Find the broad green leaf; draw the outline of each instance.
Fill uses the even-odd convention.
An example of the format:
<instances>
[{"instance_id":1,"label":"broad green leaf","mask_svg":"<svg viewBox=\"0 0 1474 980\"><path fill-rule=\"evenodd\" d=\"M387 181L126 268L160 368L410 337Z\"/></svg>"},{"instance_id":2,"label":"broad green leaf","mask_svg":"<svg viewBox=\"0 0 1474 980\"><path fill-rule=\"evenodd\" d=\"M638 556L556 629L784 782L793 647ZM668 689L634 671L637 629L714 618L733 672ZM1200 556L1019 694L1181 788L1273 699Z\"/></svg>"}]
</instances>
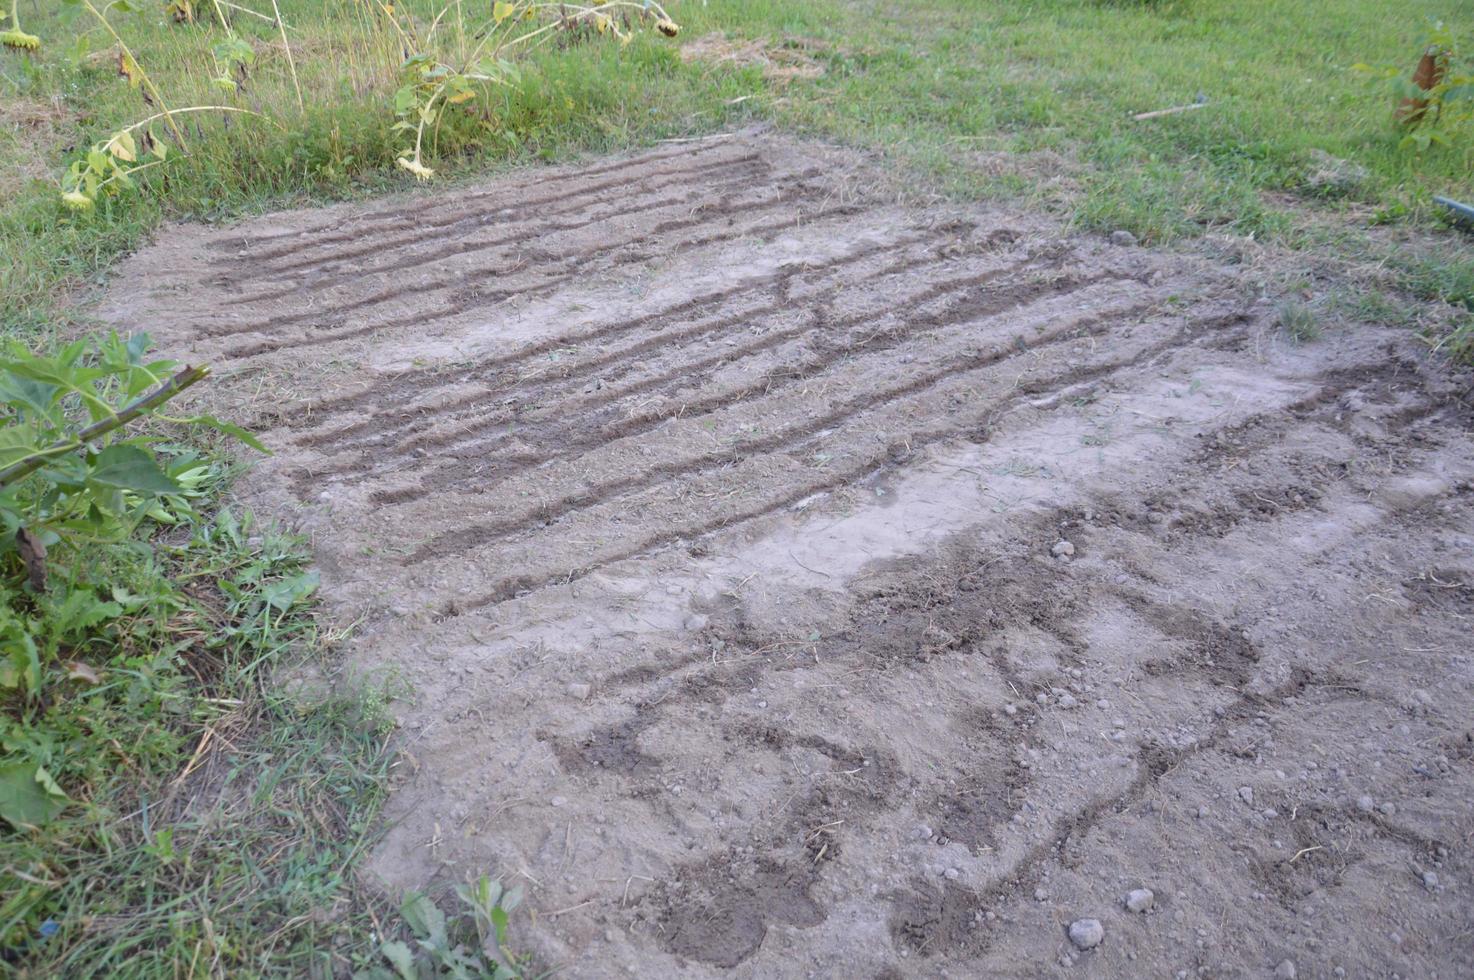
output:
<instances>
[{"instance_id":1,"label":"broad green leaf","mask_svg":"<svg viewBox=\"0 0 1474 980\"><path fill-rule=\"evenodd\" d=\"M383 943L379 951L390 963L403 980L417 980L413 953L405 943L397 941Z\"/></svg>"},{"instance_id":2,"label":"broad green leaf","mask_svg":"<svg viewBox=\"0 0 1474 980\"><path fill-rule=\"evenodd\" d=\"M0 468L7 467L35 455L38 450L35 439L34 429L28 425L12 425L5 428L0 428Z\"/></svg>"},{"instance_id":3,"label":"broad green leaf","mask_svg":"<svg viewBox=\"0 0 1474 980\"><path fill-rule=\"evenodd\" d=\"M129 363L136 365L143 363L143 356L151 346L151 338L147 332L139 332L130 336L126 342L124 349Z\"/></svg>"},{"instance_id":4,"label":"broad green leaf","mask_svg":"<svg viewBox=\"0 0 1474 980\"><path fill-rule=\"evenodd\" d=\"M0 633L0 647L5 655L0 661L0 687L11 688L23 688L32 695L38 693L41 685L41 670L39 653L29 628L9 616L4 631Z\"/></svg>"},{"instance_id":5,"label":"broad green leaf","mask_svg":"<svg viewBox=\"0 0 1474 980\"><path fill-rule=\"evenodd\" d=\"M60 421L56 401L60 389L53 384L0 371L0 399L15 407L29 411L36 419L44 419L55 427Z\"/></svg>"},{"instance_id":6,"label":"broad green leaf","mask_svg":"<svg viewBox=\"0 0 1474 980\"><path fill-rule=\"evenodd\" d=\"M496 944L499 949L506 945L509 919L506 909L501 906L497 906L490 910L490 917L494 926L496 937Z\"/></svg>"},{"instance_id":7,"label":"broad green leaf","mask_svg":"<svg viewBox=\"0 0 1474 980\"><path fill-rule=\"evenodd\" d=\"M128 162L136 162L137 157L135 140L127 130L116 133L107 144L106 149L116 158Z\"/></svg>"},{"instance_id":8,"label":"broad green leaf","mask_svg":"<svg viewBox=\"0 0 1474 980\"><path fill-rule=\"evenodd\" d=\"M148 453L132 445L121 444L108 447L96 455L87 479L90 486L131 492L145 496L179 492L179 486L163 472Z\"/></svg>"},{"instance_id":9,"label":"broad green leaf","mask_svg":"<svg viewBox=\"0 0 1474 980\"><path fill-rule=\"evenodd\" d=\"M96 594L86 588L79 588L67 593L66 597L50 611L49 615L58 634L63 637L75 637L83 635L95 626L123 615L124 608L115 602L101 600Z\"/></svg>"},{"instance_id":10,"label":"broad green leaf","mask_svg":"<svg viewBox=\"0 0 1474 980\"><path fill-rule=\"evenodd\" d=\"M417 892L410 892L406 896L401 908L401 913L417 937L428 940L435 945L444 945L446 938L446 922L443 914L435 904L426 896Z\"/></svg>"},{"instance_id":11,"label":"broad green leaf","mask_svg":"<svg viewBox=\"0 0 1474 980\"><path fill-rule=\"evenodd\" d=\"M188 423L201 425L214 429L237 439L254 449L267 455L272 455L271 451L254 435L247 430L234 424L223 421L211 415L197 415L185 420Z\"/></svg>"},{"instance_id":12,"label":"broad green leaf","mask_svg":"<svg viewBox=\"0 0 1474 980\"><path fill-rule=\"evenodd\" d=\"M267 605L284 612L316 591L319 584L319 574L314 570L269 584L263 589L261 595Z\"/></svg>"},{"instance_id":13,"label":"broad green leaf","mask_svg":"<svg viewBox=\"0 0 1474 980\"><path fill-rule=\"evenodd\" d=\"M36 829L50 821L66 806L68 799L45 770L36 764L21 762L0 766L0 816L19 829Z\"/></svg>"}]
</instances>

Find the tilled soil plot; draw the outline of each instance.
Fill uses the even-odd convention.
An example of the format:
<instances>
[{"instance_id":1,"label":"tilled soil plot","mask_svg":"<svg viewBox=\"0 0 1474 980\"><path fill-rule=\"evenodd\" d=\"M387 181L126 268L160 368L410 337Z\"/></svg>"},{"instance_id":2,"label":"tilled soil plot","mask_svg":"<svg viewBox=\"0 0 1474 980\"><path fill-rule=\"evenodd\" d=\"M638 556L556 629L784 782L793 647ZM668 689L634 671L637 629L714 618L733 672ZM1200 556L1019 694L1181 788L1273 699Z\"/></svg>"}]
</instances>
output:
<instances>
[{"instance_id":1,"label":"tilled soil plot","mask_svg":"<svg viewBox=\"0 0 1474 980\"><path fill-rule=\"evenodd\" d=\"M1474 975L1474 743L1470 622L1474 612L1474 447L1458 392L1404 335L1346 323L1318 344L1294 346L1234 268L1064 234L1041 218L981 208L913 208L883 198L867 165L835 152L747 133L373 205L271 216L229 230L176 229L128 264L104 311L117 326L150 329L172 355L216 364L215 400L277 450L245 482L247 504L312 532L332 617L355 627L353 666L403 678L403 775L373 867L394 893L491 873L530 890L518 941L572 977L1269 976L1417 977ZM1084 952L1066 934L1080 917L1101 920L1105 940ZM1138 887L1154 892L1144 912L1123 905Z\"/></svg>"}]
</instances>

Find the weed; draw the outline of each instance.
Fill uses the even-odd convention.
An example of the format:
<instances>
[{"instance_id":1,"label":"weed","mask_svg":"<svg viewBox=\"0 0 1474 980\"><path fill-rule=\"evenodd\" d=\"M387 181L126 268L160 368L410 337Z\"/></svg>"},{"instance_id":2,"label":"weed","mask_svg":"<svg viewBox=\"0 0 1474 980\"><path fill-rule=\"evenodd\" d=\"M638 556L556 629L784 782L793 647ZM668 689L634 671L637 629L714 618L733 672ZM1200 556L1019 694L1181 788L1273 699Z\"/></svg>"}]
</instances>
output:
<instances>
[{"instance_id":1,"label":"weed","mask_svg":"<svg viewBox=\"0 0 1474 980\"><path fill-rule=\"evenodd\" d=\"M522 903L521 888L504 890L500 883L483 876L473 885L457 885L455 893L465 911L448 918L435 901L423 894L411 891L400 906L401 916L410 929L417 950L402 940L390 940L379 946L379 955L393 967L393 972L377 963L355 974L355 980L417 980L424 977L480 978L484 980L516 980L523 976L525 961L508 950L509 915Z\"/></svg>"},{"instance_id":2,"label":"weed","mask_svg":"<svg viewBox=\"0 0 1474 980\"><path fill-rule=\"evenodd\" d=\"M385 779L387 725L364 699L329 682L282 686L287 669L317 671L326 654L309 611L314 577L305 567L303 542L222 510L179 532L167 529L140 542L90 548L77 559L124 609L74 653L84 665L44 686L41 698L6 701L0 711L0 798L14 827L0 841L0 961L35 976L326 975L368 959L368 913L376 900L361 893L350 868L373 826ZM14 775L19 767L46 773L27 784Z\"/></svg>"},{"instance_id":3,"label":"weed","mask_svg":"<svg viewBox=\"0 0 1474 980\"><path fill-rule=\"evenodd\" d=\"M1298 343L1306 343L1319 339L1322 333L1321 318L1315 309L1309 304L1302 301L1290 299L1282 302L1278 309L1277 320L1279 327L1285 331L1291 339Z\"/></svg>"}]
</instances>

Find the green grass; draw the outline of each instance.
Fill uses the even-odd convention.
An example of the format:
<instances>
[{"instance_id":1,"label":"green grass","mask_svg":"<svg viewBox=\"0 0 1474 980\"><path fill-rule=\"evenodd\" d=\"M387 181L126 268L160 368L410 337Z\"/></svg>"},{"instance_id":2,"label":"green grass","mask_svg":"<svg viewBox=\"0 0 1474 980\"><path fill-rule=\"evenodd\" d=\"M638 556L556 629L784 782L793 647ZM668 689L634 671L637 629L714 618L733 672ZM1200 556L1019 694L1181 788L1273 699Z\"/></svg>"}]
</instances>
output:
<instances>
[{"instance_id":1,"label":"green grass","mask_svg":"<svg viewBox=\"0 0 1474 980\"><path fill-rule=\"evenodd\" d=\"M1310 341L1331 316L1351 316L1423 331L1453 357L1474 359L1474 312L1450 320L1425 299L1474 311L1474 258L1431 203L1433 193L1474 200L1474 138L1418 156L1400 149L1390 94L1351 71L1356 62L1413 65L1430 17L1460 23L1462 0L1235 0L907 0L672 0L668 9L686 28L676 42L643 31L627 46L597 40L544 47L521 61L522 84L492 91L445 116L429 159L450 194L462 179L518 162L555 160L729 128L754 120L885 154L926 193L997 198L1049 209L1084 230L1128 230L1150 244L1214 234L1256 238L1305 257L1377 272L1324 298L1283 306L1286 331ZM45 975L324 975L370 958L374 905L354 874L384 790L385 732L372 698L350 684L320 697L283 684L284 663L334 663L306 607L274 618L252 604L266 586L302 573L301 543L237 525L219 511L133 545L80 550L88 574L147 599L147 609L87 644L88 660L108 665L102 685L57 682L42 702L0 704L0 758L42 756L75 803L39 832L0 835L0 967ZM118 73L111 46L68 6L21 2L24 25L46 41L37 57L0 50L0 333L43 346L86 327L86 300L113 262L171 217L220 222L265 209L371 195L412 182L393 162L406 144L390 108L403 46L366 0L280 0L306 110L298 113L291 67L273 26L241 17L236 27L258 53L243 91L227 95L210 83L218 25L171 23L152 0L115 23L171 107L224 103L272 117L189 115L183 152L89 214L61 208L56 180L87 146L155 111ZM817 77L767 79L760 67L681 60L679 45L715 32L799 53L823 70ZM1317 150L1357 164L1366 176L1330 190L1316 183ZM466 48L454 6L432 45L444 55ZM422 34L443 0L400 2ZM1192 102L1204 95L1205 108L1142 122L1131 114ZM64 51L84 29L95 43L74 62ZM180 780L208 731L202 766Z\"/></svg>"},{"instance_id":2,"label":"green grass","mask_svg":"<svg viewBox=\"0 0 1474 980\"><path fill-rule=\"evenodd\" d=\"M1351 70L1357 62L1412 65L1431 18L1459 19L1454 0L1410 0L1393 10L1380 0L1111 3L1098 0L882 2L878 0L724 0L705 5L674 0L670 8L686 25L681 41L715 30L776 44L802 38L825 73L816 79L766 85L758 69L681 63L674 43L645 30L628 47L596 42L540 50L525 64L525 83L447 116L434 165L448 178L509 161L561 157L716 129L752 117L891 154L932 185L957 194L1020 197L1061 212L1087 229L1128 229L1150 244L1216 231L1295 244L1301 216L1282 197L1362 223L1365 210L1414 227L1437 224L1433 193L1474 199L1474 138L1421 156L1400 149L1390 94ZM288 0L282 3L309 111L298 116L286 61L270 25L238 18L237 28L260 52L246 91L233 97L211 87L209 45L221 35L212 24L168 25L160 14L119 19L120 28L173 106L224 102L269 111L278 125L192 116L193 154L150 176L145 193L118 202L101 215L76 218L61 214L54 189L33 180L0 210L0 244L16 261L0 273L6 320L12 326L56 321L56 297L89 280L167 215L221 218L266 207L366 193L401 185L409 178L391 165L403 143L387 105L401 46L361 0ZM29 70L30 60L11 54L0 63L15 94L41 104L62 93L49 170L59 174L71 144L98 139L149 111L107 57L77 70L58 55ZM1406 268L1401 286L1419 295L1471 305L1474 263L1449 251L1433 268ZM1310 188L1317 150L1364 166L1367 180L1332 199ZM1063 159L1068 181L1033 180L1026 161L1043 153ZM1131 113L1193 102L1201 94L1210 101L1202 110L1140 123ZM56 48L76 30L42 14L26 23ZM1000 176L978 160L1001 151L1023 155L1023 168ZM446 17L432 47L448 55L464 48ZM0 146L0 164L19 168L26 141ZM421 32L441 3L413 0Z\"/></svg>"},{"instance_id":3,"label":"green grass","mask_svg":"<svg viewBox=\"0 0 1474 980\"><path fill-rule=\"evenodd\" d=\"M95 685L52 672L42 698L0 711L0 741L8 756L39 760L72 798L61 814L32 831L0 836L0 965L21 966L32 976L321 975L366 956L368 898L358 894L353 861L371 833L383 791L388 727L374 701L352 686L336 692L324 683L281 684L285 671L295 667L307 677L326 677L332 662L306 604L277 610L263 600L275 583L303 581L302 542L222 511L130 546L87 549L68 574L126 596L131 612L73 653L101 675Z\"/></svg>"}]
</instances>

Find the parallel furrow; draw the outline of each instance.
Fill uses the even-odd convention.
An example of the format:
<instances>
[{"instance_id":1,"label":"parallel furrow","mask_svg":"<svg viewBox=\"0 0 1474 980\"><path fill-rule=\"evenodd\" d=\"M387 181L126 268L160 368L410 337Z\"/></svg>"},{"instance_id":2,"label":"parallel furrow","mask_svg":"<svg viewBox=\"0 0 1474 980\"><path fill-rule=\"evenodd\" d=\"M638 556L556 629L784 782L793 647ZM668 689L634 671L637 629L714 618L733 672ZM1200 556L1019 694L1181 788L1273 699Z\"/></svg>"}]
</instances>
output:
<instances>
[{"instance_id":1,"label":"parallel furrow","mask_svg":"<svg viewBox=\"0 0 1474 980\"><path fill-rule=\"evenodd\" d=\"M591 563L536 575L513 575L500 577L488 592L468 600L451 602L440 615L454 616L503 603L525 593L574 581L609 565L643 555L663 547L777 513L809 497L848 485L884 468L890 462L889 450L879 450L832 470L824 480L798 486L776 498L767 498L749 507L714 518L665 527ZM981 414L983 419L996 418L1046 391L1056 391L1078 384L1087 383L1150 360L1177 347L1197 330L1220 328L1245 322L1248 316L1240 313L1189 322L1187 326L1127 357L1075 369L1018 386ZM910 433L905 440L913 451L956 438L962 430L955 418L946 423ZM425 561L467 548L453 547L448 535L438 539L438 545L421 547L411 557L411 561ZM1098 334L1109 328L1098 324L1089 332Z\"/></svg>"},{"instance_id":2,"label":"parallel furrow","mask_svg":"<svg viewBox=\"0 0 1474 980\"><path fill-rule=\"evenodd\" d=\"M616 253L612 260L597 270L605 272L649 260L650 255L639 251L620 251L643 239L637 239L597 250L596 254L579 258L572 271L525 288L478 294L466 293L435 309L418 311L399 317L332 332L265 340L226 349L221 355L222 360L237 360L272 352L279 349L322 345L385 331L414 327L424 328L427 324L516 298L534 299L543 297L578 277L581 267L611 252ZM811 214L795 213L790 216L760 224L729 229L671 244L668 248L687 250L738 240L750 236L771 234L814 222L820 219L854 213L856 206L838 206L827 211ZM786 205L797 205L791 200L775 201L765 205L748 207L747 213L770 210ZM249 326L225 332L229 334L258 332L261 326ZM692 226L709 223L704 217L677 224Z\"/></svg>"},{"instance_id":3,"label":"parallel furrow","mask_svg":"<svg viewBox=\"0 0 1474 980\"><path fill-rule=\"evenodd\" d=\"M515 196L534 188L542 190L549 186L627 170L680 157L689 157L726 146L726 142L712 142L705 145L673 152L654 153L598 167L547 174L535 174L512 185L500 180L494 190L464 194L417 198L409 204L347 217L308 228L267 235L238 236L213 242L207 247L215 251L238 250L261 244L290 239L300 242L302 248L314 247L310 239L320 242L324 233L340 232L333 241L354 240L361 232L344 230L346 225L359 222L401 221L416 218L451 206L462 207L468 202L502 198L509 199L508 207L520 205L526 201ZM265 252L246 256L248 260L271 259L273 255ZM577 190L560 196L571 196L585 192ZM295 249L288 249L277 254L290 254ZM657 173L679 173L678 169Z\"/></svg>"},{"instance_id":4,"label":"parallel furrow","mask_svg":"<svg viewBox=\"0 0 1474 980\"><path fill-rule=\"evenodd\" d=\"M204 336L222 336L246 332L263 332L302 323L336 319L358 311L406 297L457 287L481 278L503 278L532 264L525 259L511 270L499 264L449 271L436 277L401 283L354 299L319 308L309 308L293 313L285 313L258 321L234 322L227 325L201 328ZM641 231L634 236L557 256L556 260L539 267L540 273L555 270L576 270L591 261L637 244L649 236L649 231ZM736 208L730 204L715 210L715 214L698 209L699 213L668 223L670 230L683 230L731 215ZM803 196L803 191L789 191L779 195L741 206L744 212L765 211L792 203ZM533 237L544 237L561 229L541 226ZM505 243L487 244L486 249L498 247Z\"/></svg>"},{"instance_id":5,"label":"parallel furrow","mask_svg":"<svg viewBox=\"0 0 1474 980\"><path fill-rule=\"evenodd\" d=\"M944 296L954 301L938 314L909 316L898 325L830 346L819 354L751 379L745 384L682 402L682 414L699 415L724 409L817 378L836 364L860 352L871 354L891 349L921 333L997 315L1036 300L1071 293L1102 281L1105 277L1056 284L1056 288L1042 295L1035 283L1021 283L983 299L972 294L991 280L1024 267L1020 264L1009 269L958 277L886 310L858 314L832 325L809 324L789 331L776 331L730 353L719 354L702 362L683 364L664 375L630 386L608 400L677 384L713 366L751 356L818 329L830 331L847 330L900 314L914 314L918 307ZM377 491L369 498L377 504L406 503L448 489L479 494L493 492L508 480L528 470L555 461L575 458L601 445L650 432L667 422L670 413L658 412L601 422L586 416L563 422L537 440L558 447L553 450L496 453L490 472L470 468L464 459L471 455L489 456L500 446L518 437L514 431L446 447L459 457L425 474L417 487ZM434 441L413 440L405 446L410 452ZM566 414L554 408L548 413L556 418Z\"/></svg>"},{"instance_id":6,"label":"parallel furrow","mask_svg":"<svg viewBox=\"0 0 1474 980\"><path fill-rule=\"evenodd\" d=\"M630 333L646 333L672 322L723 314L715 326L731 326L735 318L768 314L784 307L781 301L732 312L732 302L786 289L798 277L829 276L876 254L928 243L967 229L964 225L945 225L902 239L878 243L820 262L790 262L763 276L686 299L667 307L521 346L509 354L495 355L458 368L422 368L389 377L371 388L319 402L283 414L277 409L256 419L256 427L275 427L284 422L293 427L320 426L321 420L378 408L371 416L325 432L315 432L298 439L299 446L335 445L366 430L386 433L423 416L420 409L382 406L413 401L428 385L437 388L469 382L485 382L500 373L525 368L551 352L615 340ZM480 393L435 408L441 412L480 401ZM608 364L635 348L623 348L587 365ZM674 334L664 333L637 344L642 349ZM585 363L575 369L582 373Z\"/></svg>"},{"instance_id":7,"label":"parallel furrow","mask_svg":"<svg viewBox=\"0 0 1474 980\"><path fill-rule=\"evenodd\" d=\"M809 439L817 432L836 427L868 411L914 396L954 377L994 365L1024 352L1024 348L1011 344L998 350L978 351L931 370L920 371L903 382L860 393L824 411L761 436L741 440L706 453L667 462L568 494L525 513L466 526L434 537L407 556L408 564L466 552L506 535L544 527L578 510L584 510L634 490L644 491L674 478L689 479L705 470L721 467L741 458L787 450ZM1153 300L1108 310L1098 309L1072 316L1035 338L1036 347L1100 328L1113 318L1133 316L1151 307Z\"/></svg>"},{"instance_id":8,"label":"parallel furrow","mask_svg":"<svg viewBox=\"0 0 1474 980\"><path fill-rule=\"evenodd\" d=\"M667 181L641 184L625 196L638 198L615 209L592 215L587 214L599 201L588 203L581 195L563 208L546 208L543 201L529 201L523 206L469 214L458 212L442 220L416 220L414 230L404 235L364 240L362 236L353 236L354 247L334 249L330 255L305 258L301 261L246 271L228 278L232 285L257 279L295 277L300 278L314 271L337 267L331 275L240 298L239 302L260 302L292 295L303 289L322 290L346 278L409 269L448 257L533 240L561 231L577 230L605 220L686 204L728 189L759 182L754 177L764 172L760 158L752 154L733 161L720 161L694 173L676 173ZM420 244L450 239L450 244L437 250L417 254L386 266L341 268L355 259L386 254ZM647 198L665 194L668 186L694 176L720 174L724 178L718 183L700 188L679 199L652 205ZM533 222L532 227L485 242L466 243L451 236L492 224L521 225ZM586 215L582 220L554 223L547 219L570 213ZM793 175L802 180L817 175L816 170Z\"/></svg>"},{"instance_id":9,"label":"parallel furrow","mask_svg":"<svg viewBox=\"0 0 1474 980\"><path fill-rule=\"evenodd\" d=\"M513 413L497 399L502 392L516 389L520 401L536 397L539 392L551 390L554 395L597 371L613 377L632 372L640 356L654 349L667 353L758 317L780 313L792 304L780 301L689 323L667 331L652 330L651 320L636 321L634 326L644 325L643 338L632 344L586 359L550 375L516 376L498 390L489 389L436 405L433 411L399 412L400 422L378 423L372 419L298 440L301 445L322 445L341 451L383 446L402 456L420 449L449 447L470 438L461 432L420 435L460 408L473 407L479 410L456 422L484 426ZM596 395L578 400L576 408L565 401L544 404L549 414L571 416L576 411L599 407L622 398L778 345L816 329L817 324L807 321L797 327L772 331L751 342L675 366L665 373L627 385L607 384ZM926 255L898 260L872 274L877 280L918 271L950 261L944 257ZM831 275L875 254L896 251L896 242L858 250L841 262L832 263L824 270ZM839 294L844 284L834 283L804 299L805 303L826 302ZM492 373L483 364L473 371L455 372L448 384ZM908 303L922 302L940 294L933 292L916 295ZM984 278L974 275L953 282L980 284ZM346 472L335 468L314 471L316 476ZM857 321L895 311L886 310L853 318ZM1021 268L1016 265L987 274L1000 275ZM955 291L963 286L954 284L942 291ZM367 438L353 438L367 431Z\"/></svg>"}]
</instances>

